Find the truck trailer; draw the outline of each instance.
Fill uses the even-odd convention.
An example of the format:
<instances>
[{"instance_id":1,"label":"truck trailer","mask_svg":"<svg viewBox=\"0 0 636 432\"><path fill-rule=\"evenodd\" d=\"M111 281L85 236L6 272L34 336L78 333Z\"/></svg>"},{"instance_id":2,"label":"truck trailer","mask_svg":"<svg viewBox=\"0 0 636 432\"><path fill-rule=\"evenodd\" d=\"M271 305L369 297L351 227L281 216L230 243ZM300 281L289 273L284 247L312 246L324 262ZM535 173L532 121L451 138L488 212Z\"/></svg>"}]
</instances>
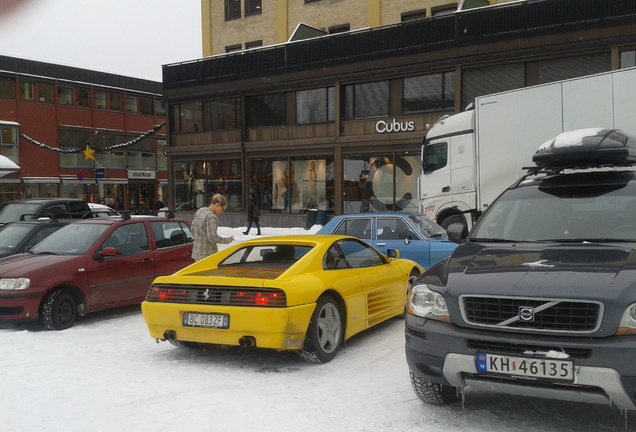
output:
<instances>
[{"instance_id":1,"label":"truck trailer","mask_svg":"<svg viewBox=\"0 0 636 432\"><path fill-rule=\"evenodd\" d=\"M532 165L532 156L542 143L563 132L583 128L617 128L636 136L636 68L631 68L477 97L472 108L456 115L442 117L429 130L422 147L422 172L419 180L420 210L446 229L450 224L460 222L469 228L502 191L509 186L525 172L524 168Z\"/></svg>"}]
</instances>

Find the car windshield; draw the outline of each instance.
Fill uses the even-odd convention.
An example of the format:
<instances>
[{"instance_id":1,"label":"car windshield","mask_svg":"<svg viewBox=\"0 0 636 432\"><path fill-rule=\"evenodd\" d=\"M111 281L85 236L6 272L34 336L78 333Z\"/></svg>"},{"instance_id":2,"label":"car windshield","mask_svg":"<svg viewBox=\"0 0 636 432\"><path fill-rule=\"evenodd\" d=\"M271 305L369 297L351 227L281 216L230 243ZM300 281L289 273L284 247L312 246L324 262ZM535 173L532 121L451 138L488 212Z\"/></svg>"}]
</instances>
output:
<instances>
[{"instance_id":1,"label":"car windshield","mask_svg":"<svg viewBox=\"0 0 636 432\"><path fill-rule=\"evenodd\" d=\"M30 250L31 253L38 254L82 255L87 252L99 237L107 230L108 226L99 224L70 224L56 231Z\"/></svg>"},{"instance_id":2,"label":"car windshield","mask_svg":"<svg viewBox=\"0 0 636 432\"><path fill-rule=\"evenodd\" d=\"M571 184L531 186L526 186L506 191L481 218L470 236L470 241L498 241L521 242L549 241L570 242L619 241L636 241L636 184L631 182L626 184L587 184L575 185Z\"/></svg>"},{"instance_id":3,"label":"car windshield","mask_svg":"<svg viewBox=\"0 0 636 432\"><path fill-rule=\"evenodd\" d=\"M14 249L31 231L33 227L28 225L20 224L11 224L3 228L0 232L0 247L5 248Z\"/></svg>"},{"instance_id":4,"label":"car windshield","mask_svg":"<svg viewBox=\"0 0 636 432\"><path fill-rule=\"evenodd\" d=\"M6 223L20 220L20 219L24 214L26 219L29 215L33 215L37 212L38 208L38 204L16 203L8 203L0 208L0 223Z\"/></svg>"},{"instance_id":5,"label":"car windshield","mask_svg":"<svg viewBox=\"0 0 636 432\"><path fill-rule=\"evenodd\" d=\"M441 237L446 236L446 232L443 228L427 217L423 215L410 215L409 219L419 230L425 238L436 237Z\"/></svg>"},{"instance_id":6,"label":"car windshield","mask_svg":"<svg viewBox=\"0 0 636 432\"><path fill-rule=\"evenodd\" d=\"M218 267L238 267L261 268L288 268L299 259L311 250L312 246L281 244L250 246L240 248L220 263Z\"/></svg>"}]
</instances>

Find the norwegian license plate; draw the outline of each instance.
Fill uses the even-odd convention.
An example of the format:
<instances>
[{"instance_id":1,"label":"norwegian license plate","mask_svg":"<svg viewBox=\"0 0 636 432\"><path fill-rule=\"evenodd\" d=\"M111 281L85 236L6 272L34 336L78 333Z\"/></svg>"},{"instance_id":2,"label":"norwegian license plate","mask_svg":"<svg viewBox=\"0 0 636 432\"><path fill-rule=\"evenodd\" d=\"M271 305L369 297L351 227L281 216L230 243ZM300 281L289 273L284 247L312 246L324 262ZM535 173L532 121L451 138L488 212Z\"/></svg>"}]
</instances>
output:
<instances>
[{"instance_id":1,"label":"norwegian license plate","mask_svg":"<svg viewBox=\"0 0 636 432\"><path fill-rule=\"evenodd\" d=\"M183 326L194 327L214 328L221 329L229 329L229 315L225 314L209 314L189 313L185 313L183 317Z\"/></svg>"},{"instance_id":2,"label":"norwegian license plate","mask_svg":"<svg viewBox=\"0 0 636 432\"><path fill-rule=\"evenodd\" d=\"M476 361L477 371L481 373L488 373L501 374L511 376L517 376L532 379L543 379L569 381L574 381L574 371L573 362L568 360L527 358L525 357L516 357L482 353L476 354Z\"/></svg>"}]
</instances>

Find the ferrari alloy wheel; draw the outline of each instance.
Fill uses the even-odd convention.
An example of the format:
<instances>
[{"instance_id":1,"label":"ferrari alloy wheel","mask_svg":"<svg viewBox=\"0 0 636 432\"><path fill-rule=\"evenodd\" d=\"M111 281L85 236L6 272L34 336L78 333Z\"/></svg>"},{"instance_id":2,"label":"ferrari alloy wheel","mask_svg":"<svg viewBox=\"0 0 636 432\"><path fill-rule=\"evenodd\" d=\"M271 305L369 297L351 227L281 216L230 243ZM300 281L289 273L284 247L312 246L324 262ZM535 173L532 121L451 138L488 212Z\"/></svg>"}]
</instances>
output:
<instances>
[{"instance_id":1,"label":"ferrari alloy wheel","mask_svg":"<svg viewBox=\"0 0 636 432\"><path fill-rule=\"evenodd\" d=\"M331 296L327 295L320 298L318 301L307 330L304 346L301 354L307 361L318 363L323 362L327 362L333 359L342 345L344 333L343 317L337 301Z\"/></svg>"}]
</instances>

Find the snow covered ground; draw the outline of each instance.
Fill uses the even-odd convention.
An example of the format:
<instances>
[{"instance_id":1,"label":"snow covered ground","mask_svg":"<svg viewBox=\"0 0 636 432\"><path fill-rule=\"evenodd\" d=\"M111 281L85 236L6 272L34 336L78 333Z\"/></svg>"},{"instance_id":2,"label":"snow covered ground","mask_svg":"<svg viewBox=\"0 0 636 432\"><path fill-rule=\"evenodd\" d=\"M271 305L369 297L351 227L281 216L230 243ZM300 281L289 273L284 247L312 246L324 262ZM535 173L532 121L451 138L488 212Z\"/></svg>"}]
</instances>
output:
<instances>
[{"instance_id":1,"label":"snow covered ground","mask_svg":"<svg viewBox=\"0 0 636 432\"><path fill-rule=\"evenodd\" d=\"M292 353L240 348L193 350L176 348L168 343L157 344L149 335L138 306L92 314L82 318L70 329L59 332L0 325L0 432L36 432L213 431L350 431L354 432L415 431L435 432L466 431L583 432L636 431L636 412L625 417L613 407L544 400L478 392L467 392L464 406L442 407L423 404L412 392L404 352L403 319L395 318L352 338L332 362L318 365L306 363ZM242 235L243 228L221 228L219 233L225 236L234 235L238 242L250 237ZM264 235L307 233L302 229L264 229Z\"/></svg>"}]
</instances>

